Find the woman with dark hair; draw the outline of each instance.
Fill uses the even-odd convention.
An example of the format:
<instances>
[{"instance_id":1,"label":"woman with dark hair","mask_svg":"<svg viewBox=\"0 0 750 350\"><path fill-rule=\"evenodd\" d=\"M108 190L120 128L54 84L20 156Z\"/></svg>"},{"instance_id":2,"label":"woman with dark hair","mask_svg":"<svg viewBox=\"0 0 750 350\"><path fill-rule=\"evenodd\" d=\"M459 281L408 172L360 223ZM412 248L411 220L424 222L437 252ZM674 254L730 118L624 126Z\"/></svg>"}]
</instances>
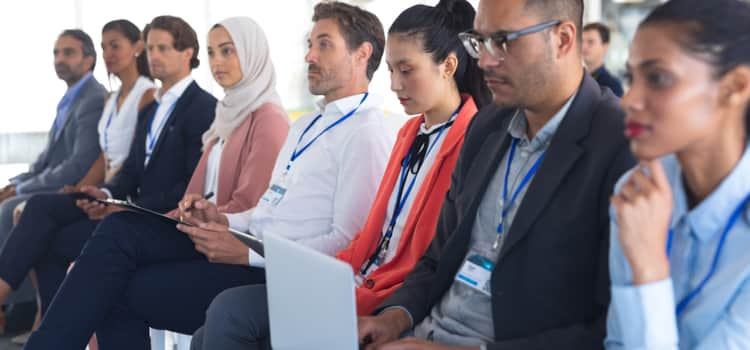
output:
<instances>
[{"instance_id":1,"label":"woman with dark hair","mask_svg":"<svg viewBox=\"0 0 750 350\"><path fill-rule=\"evenodd\" d=\"M155 87L151 80L140 30L130 21L122 19L109 22L102 28L102 56L109 74L118 78L121 84L119 89L111 93L105 105L98 125L99 141L102 152L99 158L91 167L87 173L77 184L66 186L60 190L61 194L75 192L87 185L97 185L112 178L120 168L128 154L135 130L139 110L153 100L150 92ZM9 283L0 277L0 303L7 298L11 290ZM19 221L26 202L16 208L14 221ZM23 344L28 337L28 333L14 339L14 342ZM66 195L51 195L47 197L65 200ZM40 313L38 311L34 327L38 326ZM0 311L0 328L3 323L3 316ZM32 280L36 286L36 276L32 273Z\"/></svg>"},{"instance_id":2,"label":"woman with dark hair","mask_svg":"<svg viewBox=\"0 0 750 350\"><path fill-rule=\"evenodd\" d=\"M622 178L612 199L610 267L612 286L612 297L608 319L607 349L750 349L750 238L750 151L747 144L750 95L750 4L739 0L672 0L654 10L639 26L632 44L628 64L631 88L621 100L626 112L626 136L630 138L631 150L641 161L640 165Z\"/></svg>"},{"instance_id":3,"label":"woman with dark hair","mask_svg":"<svg viewBox=\"0 0 750 350\"><path fill-rule=\"evenodd\" d=\"M109 74L118 78L121 83L120 88L111 94L105 106L98 128L105 167L105 174L103 182L108 182L120 168L128 155L136 126L138 111L144 106L153 100L152 96L154 85L152 81L144 48L144 41L141 37L141 31L130 21L122 19L109 22L103 27L102 36L102 42L103 58Z\"/></svg>"},{"instance_id":4,"label":"woman with dark hair","mask_svg":"<svg viewBox=\"0 0 750 350\"><path fill-rule=\"evenodd\" d=\"M407 114L416 115L401 128L374 201L363 227L348 246L337 254L337 258L350 264L355 273L357 283L356 294L358 315L368 315L386 298L402 284L407 273L411 271L432 240L443 200L450 184L450 177L463 144L465 130L480 106L489 100L489 91L483 83L483 76L476 63L464 50L457 34L472 27L475 11L466 0L443 0L436 6L417 5L402 12L390 28L386 45L386 60L391 77L391 88L397 95ZM192 349L256 349L268 345L269 332L265 285L253 285L230 289L217 296L207 312L206 325L193 339Z\"/></svg>"}]
</instances>

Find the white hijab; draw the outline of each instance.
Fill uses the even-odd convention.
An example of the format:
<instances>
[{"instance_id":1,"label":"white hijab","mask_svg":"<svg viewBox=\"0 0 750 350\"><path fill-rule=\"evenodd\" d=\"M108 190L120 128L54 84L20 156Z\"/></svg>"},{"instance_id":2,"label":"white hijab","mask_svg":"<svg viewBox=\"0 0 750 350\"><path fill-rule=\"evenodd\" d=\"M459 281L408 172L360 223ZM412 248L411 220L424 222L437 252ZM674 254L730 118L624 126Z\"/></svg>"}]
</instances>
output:
<instances>
[{"instance_id":1,"label":"white hijab","mask_svg":"<svg viewBox=\"0 0 750 350\"><path fill-rule=\"evenodd\" d=\"M248 17L232 17L218 23L226 29L232 39L239 59L242 72L242 79L232 87L224 89L225 97L217 103L215 117L211 126L202 136L204 148L213 141L218 138L226 140L235 128L241 124L249 113L256 110L262 105L269 102L282 106L280 97L276 91L276 77L274 67L270 57L270 52L267 39L262 29L255 21Z\"/></svg>"}]
</instances>

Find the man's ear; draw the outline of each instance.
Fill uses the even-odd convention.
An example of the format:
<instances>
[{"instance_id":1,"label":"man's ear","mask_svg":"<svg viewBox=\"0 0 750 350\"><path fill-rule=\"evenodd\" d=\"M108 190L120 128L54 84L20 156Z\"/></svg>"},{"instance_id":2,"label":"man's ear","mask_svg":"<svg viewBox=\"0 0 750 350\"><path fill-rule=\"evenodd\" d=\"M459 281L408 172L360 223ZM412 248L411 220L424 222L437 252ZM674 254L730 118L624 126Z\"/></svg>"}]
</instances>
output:
<instances>
[{"instance_id":1,"label":"man's ear","mask_svg":"<svg viewBox=\"0 0 750 350\"><path fill-rule=\"evenodd\" d=\"M558 58L567 55L567 53L575 49L576 45L577 37L578 33L576 27L574 23L570 21L564 21L555 27L554 31L558 34L555 36L556 40L555 45L557 49L558 54Z\"/></svg>"},{"instance_id":2,"label":"man's ear","mask_svg":"<svg viewBox=\"0 0 750 350\"><path fill-rule=\"evenodd\" d=\"M192 59L194 53L194 49L192 48L187 48L181 52L185 60L186 59L190 64L190 62ZM191 67L192 69L192 64Z\"/></svg>"},{"instance_id":3,"label":"man's ear","mask_svg":"<svg viewBox=\"0 0 750 350\"><path fill-rule=\"evenodd\" d=\"M364 41L355 51L354 57L356 61L366 67L372 54L373 52L373 47L370 42Z\"/></svg>"},{"instance_id":4,"label":"man's ear","mask_svg":"<svg viewBox=\"0 0 750 350\"><path fill-rule=\"evenodd\" d=\"M88 67L86 71L93 71L94 65L95 56L87 56L83 58L84 62L84 64Z\"/></svg>"}]
</instances>

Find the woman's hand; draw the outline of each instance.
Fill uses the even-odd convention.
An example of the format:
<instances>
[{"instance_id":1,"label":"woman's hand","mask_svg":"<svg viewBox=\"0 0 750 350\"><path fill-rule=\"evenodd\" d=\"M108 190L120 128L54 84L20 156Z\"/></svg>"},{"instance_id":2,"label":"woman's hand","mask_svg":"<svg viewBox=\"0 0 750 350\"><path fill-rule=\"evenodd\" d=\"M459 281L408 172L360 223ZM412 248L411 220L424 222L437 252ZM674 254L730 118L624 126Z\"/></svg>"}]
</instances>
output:
<instances>
[{"instance_id":1,"label":"woman's hand","mask_svg":"<svg viewBox=\"0 0 750 350\"><path fill-rule=\"evenodd\" d=\"M643 161L631 175L620 191L611 198L615 213L619 239L625 256L628 261L633 273L633 283L637 285L650 283L669 278L669 263L666 248L673 202L673 198L671 188L662 165L659 160ZM650 172L650 176L646 175L645 168Z\"/></svg>"}]
</instances>

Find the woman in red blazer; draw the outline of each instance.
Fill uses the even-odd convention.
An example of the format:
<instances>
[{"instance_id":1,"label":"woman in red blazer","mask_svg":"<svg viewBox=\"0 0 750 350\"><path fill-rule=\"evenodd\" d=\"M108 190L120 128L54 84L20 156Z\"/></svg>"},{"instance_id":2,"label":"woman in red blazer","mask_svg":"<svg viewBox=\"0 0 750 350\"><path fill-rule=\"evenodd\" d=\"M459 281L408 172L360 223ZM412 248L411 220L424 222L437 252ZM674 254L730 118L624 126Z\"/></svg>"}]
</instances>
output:
<instances>
[{"instance_id":1,"label":"woman in red blazer","mask_svg":"<svg viewBox=\"0 0 750 350\"><path fill-rule=\"evenodd\" d=\"M386 60L391 76L391 88L397 95L408 115L420 115L409 120L400 131L368 218L361 232L357 234L349 246L338 253L337 257L351 265L357 277L356 299L358 315L368 315L387 297L398 288L427 248L433 237L444 197L449 187L451 175L462 146L466 128L477 111L490 98L482 74L473 59L467 55L458 38L458 33L471 29L475 12L467 1L443 1L434 7L419 5L410 8L401 13L389 30L386 48Z\"/></svg>"}]
</instances>

